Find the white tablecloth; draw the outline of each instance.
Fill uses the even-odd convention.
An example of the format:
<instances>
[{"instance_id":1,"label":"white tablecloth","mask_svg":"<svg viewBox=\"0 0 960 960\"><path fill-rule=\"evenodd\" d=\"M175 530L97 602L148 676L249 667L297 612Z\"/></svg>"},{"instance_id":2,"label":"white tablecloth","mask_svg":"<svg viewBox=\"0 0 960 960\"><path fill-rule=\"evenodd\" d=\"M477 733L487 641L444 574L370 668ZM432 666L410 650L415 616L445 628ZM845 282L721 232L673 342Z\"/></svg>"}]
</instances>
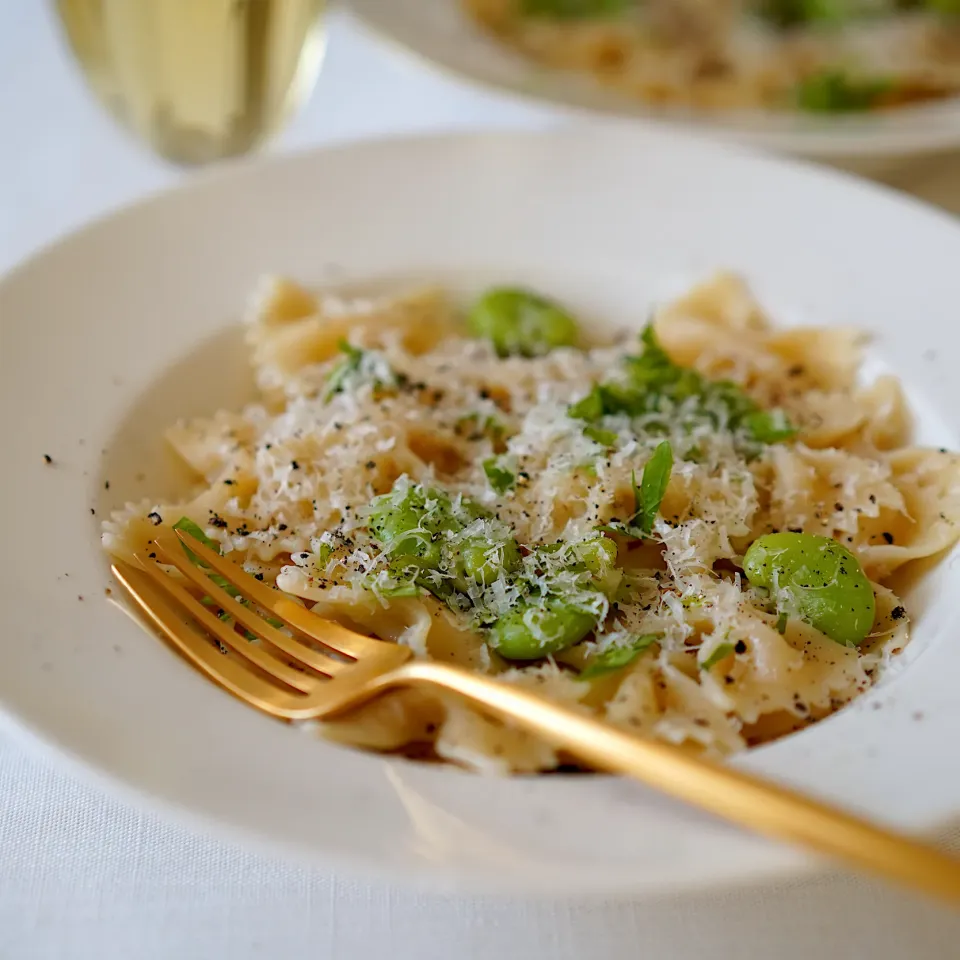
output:
<instances>
[{"instance_id":1,"label":"white tablecloth","mask_svg":"<svg viewBox=\"0 0 960 960\"><path fill-rule=\"evenodd\" d=\"M346 879L254 854L129 807L31 755L0 732L0 960L83 958L102 960L220 960L326 958L413 960L497 960L650 958L654 960L833 960L943 960L960 957L960 919L933 906L854 880L829 878L775 888L733 890L695 899L592 903L439 897ZM54 30L47 3L0 0L0 272L56 235L137 196L177 182L183 173L164 165L119 132L88 97ZM392 54L339 16L333 24L329 57L313 100L272 149L285 150L359 136L467 126L530 126L557 123L557 115L447 82ZM941 159L898 174L893 180L935 200L960 206L960 164Z\"/></svg>"}]
</instances>

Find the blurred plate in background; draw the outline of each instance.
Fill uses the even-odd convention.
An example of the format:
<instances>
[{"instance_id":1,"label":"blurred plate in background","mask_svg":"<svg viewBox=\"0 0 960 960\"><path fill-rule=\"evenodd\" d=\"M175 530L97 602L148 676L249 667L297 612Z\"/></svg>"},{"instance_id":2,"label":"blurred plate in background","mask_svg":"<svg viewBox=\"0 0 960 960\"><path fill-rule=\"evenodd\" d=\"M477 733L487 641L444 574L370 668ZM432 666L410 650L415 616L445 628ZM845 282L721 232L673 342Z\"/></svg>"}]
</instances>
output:
<instances>
[{"instance_id":1,"label":"blurred plate in background","mask_svg":"<svg viewBox=\"0 0 960 960\"><path fill-rule=\"evenodd\" d=\"M425 62L474 83L560 106L626 118L657 120L714 134L755 146L842 164L872 173L912 157L960 147L960 99L956 98L868 114L808 114L785 111L730 111L711 113L650 106L596 82L590 77L546 68L499 44L467 16L461 0L347 0L355 13L375 32Z\"/></svg>"}]
</instances>

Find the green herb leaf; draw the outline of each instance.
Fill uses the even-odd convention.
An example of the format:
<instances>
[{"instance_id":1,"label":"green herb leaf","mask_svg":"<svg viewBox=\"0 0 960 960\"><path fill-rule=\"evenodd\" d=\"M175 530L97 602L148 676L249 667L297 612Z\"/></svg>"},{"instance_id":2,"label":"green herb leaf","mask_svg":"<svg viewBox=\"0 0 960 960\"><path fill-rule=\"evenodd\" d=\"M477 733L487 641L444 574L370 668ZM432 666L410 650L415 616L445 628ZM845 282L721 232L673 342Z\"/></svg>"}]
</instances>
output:
<instances>
[{"instance_id":1,"label":"green herb leaf","mask_svg":"<svg viewBox=\"0 0 960 960\"><path fill-rule=\"evenodd\" d=\"M673 463L673 455L670 443L664 440L657 448L643 470L640 489L636 488L635 477L633 478L634 492L637 499L640 528L645 535L650 534L670 479Z\"/></svg>"},{"instance_id":2,"label":"green herb leaf","mask_svg":"<svg viewBox=\"0 0 960 960\"><path fill-rule=\"evenodd\" d=\"M516 474L505 465L502 457L493 457L483 461L483 469L492 489L498 494L502 494L514 488L516 481Z\"/></svg>"},{"instance_id":3,"label":"green herb leaf","mask_svg":"<svg viewBox=\"0 0 960 960\"><path fill-rule=\"evenodd\" d=\"M700 665L701 670L709 671L714 666L735 652L735 648L734 644L724 642L717 645L712 652Z\"/></svg>"},{"instance_id":4,"label":"green herb leaf","mask_svg":"<svg viewBox=\"0 0 960 960\"><path fill-rule=\"evenodd\" d=\"M523 16L568 20L608 17L621 14L634 4L636 0L522 0L521 11Z\"/></svg>"},{"instance_id":5,"label":"green herb leaf","mask_svg":"<svg viewBox=\"0 0 960 960\"><path fill-rule=\"evenodd\" d=\"M185 516L172 526L174 530L181 530L200 542L219 555L221 551L218 543L207 536L199 526ZM211 581L225 591L232 598L240 597L240 592L222 576L216 573L211 573L209 577ZM185 553L193 564L202 569L210 569L198 557L182 544Z\"/></svg>"},{"instance_id":6,"label":"green herb leaf","mask_svg":"<svg viewBox=\"0 0 960 960\"><path fill-rule=\"evenodd\" d=\"M790 423L785 413L779 409L771 410L758 410L747 415L745 419L745 425L752 439L759 443L768 444L778 443L794 437L797 431Z\"/></svg>"},{"instance_id":7,"label":"green herb leaf","mask_svg":"<svg viewBox=\"0 0 960 960\"><path fill-rule=\"evenodd\" d=\"M843 72L836 70L828 70L807 77L798 85L796 93L797 102L801 109L811 112L828 113L857 112L869 110L890 90L891 82L883 78L852 78Z\"/></svg>"},{"instance_id":8,"label":"green herb leaf","mask_svg":"<svg viewBox=\"0 0 960 960\"><path fill-rule=\"evenodd\" d=\"M619 521L612 521L609 523L601 525L596 528L599 531L623 536L634 539L640 540L645 539L644 535L639 528Z\"/></svg>"},{"instance_id":9,"label":"green herb leaf","mask_svg":"<svg viewBox=\"0 0 960 960\"><path fill-rule=\"evenodd\" d=\"M221 553L219 544L205 534L202 528L186 516L179 519L173 526L172 529L182 531L217 553ZM196 564L200 566L200 562L196 557L184 544L183 547L189 559Z\"/></svg>"},{"instance_id":10,"label":"green herb leaf","mask_svg":"<svg viewBox=\"0 0 960 960\"><path fill-rule=\"evenodd\" d=\"M568 407L568 416L572 418L592 422L600 419L605 414L603 392L600 385L594 385L590 392L584 398Z\"/></svg>"},{"instance_id":11,"label":"green herb leaf","mask_svg":"<svg viewBox=\"0 0 960 960\"><path fill-rule=\"evenodd\" d=\"M608 430L592 425L588 425L583 431L584 435L589 439L605 447L615 447L618 441L618 434L612 431Z\"/></svg>"},{"instance_id":12,"label":"green herb leaf","mask_svg":"<svg viewBox=\"0 0 960 960\"><path fill-rule=\"evenodd\" d=\"M182 531L220 555L221 551L218 543L207 536L199 526L187 517L182 517L173 525L172 529ZM239 591L220 574L213 572L208 575L210 580L228 594L231 598L238 599L245 604L249 603L246 599L242 598ZM189 560L196 566L206 571L210 568L183 544L181 544ZM267 616L265 621L276 628L284 628L283 622L275 618ZM217 606L216 601L209 597L203 597L200 601L209 606ZM248 639L257 639L246 630L244 632Z\"/></svg>"},{"instance_id":13,"label":"green herb leaf","mask_svg":"<svg viewBox=\"0 0 960 960\"><path fill-rule=\"evenodd\" d=\"M667 440L658 445L650 459L644 467L640 483L637 484L635 472L630 475L635 501L635 512L626 523L615 521L599 526L598 530L636 539L647 539L652 532L653 524L658 513L672 473L673 455L671 445Z\"/></svg>"},{"instance_id":14,"label":"green herb leaf","mask_svg":"<svg viewBox=\"0 0 960 960\"><path fill-rule=\"evenodd\" d=\"M587 666L580 672L579 679L584 680L590 680L623 668L631 664L646 650L661 640L661 634L647 634L636 637L626 644L610 648L593 658Z\"/></svg>"},{"instance_id":15,"label":"green herb leaf","mask_svg":"<svg viewBox=\"0 0 960 960\"><path fill-rule=\"evenodd\" d=\"M608 382L595 385L587 396L568 408L568 417L585 421L598 431L603 417L614 414L641 415L659 412L692 424L705 421L739 435L748 455L756 453L755 445L781 442L794 436L795 432L782 410L764 411L735 384L729 381L710 381L696 371L676 365L659 343L651 323L641 333L640 339L644 347L642 354L625 358L627 382ZM667 433L666 425L648 421L646 429L650 434L660 428Z\"/></svg>"},{"instance_id":16,"label":"green herb leaf","mask_svg":"<svg viewBox=\"0 0 960 960\"><path fill-rule=\"evenodd\" d=\"M328 401L337 393L342 392L346 378L351 373L355 373L359 368L365 352L361 349L353 346L344 339L339 339L337 348L346 355L332 370L327 381L327 388L323 397L324 402Z\"/></svg>"},{"instance_id":17,"label":"green herb leaf","mask_svg":"<svg viewBox=\"0 0 960 960\"><path fill-rule=\"evenodd\" d=\"M785 612L781 612L778 617L776 628L781 635L785 634L788 621L788 614Z\"/></svg>"}]
</instances>

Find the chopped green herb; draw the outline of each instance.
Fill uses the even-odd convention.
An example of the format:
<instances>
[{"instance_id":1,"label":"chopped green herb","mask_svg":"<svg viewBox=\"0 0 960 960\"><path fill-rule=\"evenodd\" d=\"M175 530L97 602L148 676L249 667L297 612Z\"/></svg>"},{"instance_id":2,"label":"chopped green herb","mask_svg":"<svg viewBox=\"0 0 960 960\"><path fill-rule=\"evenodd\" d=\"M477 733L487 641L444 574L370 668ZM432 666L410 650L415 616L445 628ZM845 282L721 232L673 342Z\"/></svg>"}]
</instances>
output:
<instances>
[{"instance_id":1,"label":"chopped green herb","mask_svg":"<svg viewBox=\"0 0 960 960\"><path fill-rule=\"evenodd\" d=\"M187 517L183 516L173 525L172 529L182 531L219 554L221 551L218 543L206 535L200 526ZM193 553L184 545L184 549L191 561L200 566L200 563Z\"/></svg>"},{"instance_id":2,"label":"chopped green herb","mask_svg":"<svg viewBox=\"0 0 960 960\"><path fill-rule=\"evenodd\" d=\"M599 420L605 414L605 406L602 388L598 385L594 385L590 392L583 398L569 407L568 414L571 418L584 420L588 422Z\"/></svg>"},{"instance_id":3,"label":"chopped green herb","mask_svg":"<svg viewBox=\"0 0 960 960\"><path fill-rule=\"evenodd\" d=\"M864 3L859 0L755 0L754 5L758 16L778 27L785 29L807 24L840 25L856 17L870 13L877 5L870 2Z\"/></svg>"},{"instance_id":4,"label":"chopped green herb","mask_svg":"<svg viewBox=\"0 0 960 960\"><path fill-rule=\"evenodd\" d=\"M797 102L801 109L811 112L828 113L855 112L866 111L877 105L878 101L890 90L891 81L883 78L853 78L839 70L830 70L808 76L798 85L796 93Z\"/></svg>"},{"instance_id":5,"label":"chopped green herb","mask_svg":"<svg viewBox=\"0 0 960 960\"><path fill-rule=\"evenodd\" d=\"M759 443L768 444L774 444L792 438L796 433L784 412L778 408L771 410L757 410L746 415L744 422L753 440Z\"/></svg>"},{"instance_id":6,"label":"chopped green herb","mask_svg":"<svg viewBox=\"0 0 960 960\"><path fill-rule=\"evenodd\" d=\"M602 530L638 539L648 538L652 532L654 522L670 479L673 463L673 453L669 441L663 441L656 449L650 459L644 467L640 484L637 484L635 473L631 474L631 479L635 501L635 512L626 523L613 522L603 526Z\"/></svg>"},{"instance_id":7,"label":"chopped green herb","mask_svg":"<svg viewBox=\"0 0 960 960\"><path fill-rule=\"evenodd\" d=\"M525 16L558 19L582 19L615 16L624 12L634 5L637 0L522 0L521 13Z\"/></svg>"},{"instance_id":8,"label":"chopped green herb","mask_svg":"<svg viewBox=\"0 0 960 960\"><path fill-rule=\"evenodd\" d=\"M327 381L327 388L323 396L324 401L328 401L337 393L342 392L346 380L349 374L357 372L363 359L364 351L351 345L344 339L339 339L337 348L346 355L333 369Z\"/></svg>"},{"instance_id":9,"label":"chopped green herb","mask_svg":"<svg viewBox=\"0 0 960 960\"><path fill-rule=\"evenodd\" d=\"M649 535L668 485L673 465L673 455L670 443L665 441L658 445L651 458L644 467L639 491L636 486L635 476L632 480L638 513L640 517L640 527L645 535Z\"/></svg>"},{"instance_id":10,"label":"chopped green herb","mask_svg":"<svg viewBox=\"0 0 960 960\"><path fill-rule=\"evenodd\" d=\"M625 644L610 648L593 658L587 666L580 672L579 679L588 680L616 671L630 665L646 650L662 639L660 634L646 634L637 637Z\"/></svg>"},{"instance_id":11,"label":"chopped green herb","mask_svg":"<svg viewBox=\"0 0 960 960\"><path fill-rule=\"evenodd\" d=\"M182 517L173 525L172 529L182 531L217 553L221 554L219 544L207 536L199 526L187 517ZM220 574L213 572L208 574L209 579L232 598L239 599L241 603L249 605L249 601L241 597L239 590L230 583ZM205 570L209 569L185 544L181 544L189 560L196 566ZM266 622L278 629L284 627L283 622L275 618L266 617ZM217 606L216 602L210 597L203 597L200 601L209 606ZM244 633L247 639L257 639L245 629Z\"/></svg>"},{"instance_id":12,"label":"chopped green herb","mask_svg":"<svg viewBox=\"0 0 960 960\"><path fill-rule=\"evenodd\" d=\"M493 457L483 461L482 467L492 489L498 494L502 494L514 488L516 484L516 474L506 466L502 457Z\"/></svg>"},{"instance_id":13,"label":"chopped green herb","mask_svg":"<svg viewBox=\"0 0 960 960\"><path fill-rule=\"evenodd\" d=\"M406 380L405 376L392 370L384 357L377 352L354 347L342 338L338 343L338 347L345 356L334 368L328 377L326 389L323 396L324 402L328 402L335 394L364 385L371 385L374 389L395 388Z\"/></svg>"},{"instance_id":14,"label":"chopped green herb","mask_svg":"<svg viewBox=\"0 0 960 960\"><path fill-rule=\"evenodd\" d=\"M583 431L584 435L589 439L605 447L612 447L616 446L618 439L618 434L612 431L608 430L592 425L588 425Z\"/></svg>"},{"instance_id":15,"label":"chopped green herb","mask_svg":"<svg viewBox=\"0 0 960 960\"><path fill-rule=\"evenodd\" d=\"M785 414L779 409L764 411L735 384L729 381L710 381L696 371L675 364L657 340L653 326L649 324L640 335L644 353L625 358L627 382L608 382L594 385L589 394L568 408L568 417L581 420L595 428L606 415L622 414L637 416L654 413L662 413L679 418L680 422L692 424L706 421L718 429L727 429L739 435L749 452L754 444L776 443L791 438L795 433ZM646 428L652 432L657 426L649 423Z\"/></svg>"},{"instance_id":16,"label":"chopped green herb","mask_svg":"<svg viewBox=\"0 0 960 960\"><path fill-rule=\"evenodd\" d=\"M701 670L709 671L714 666L735 652L735 645L728 642L724 642L717 645L711 653L700 665Z\"/></svg>"}]
</instances>

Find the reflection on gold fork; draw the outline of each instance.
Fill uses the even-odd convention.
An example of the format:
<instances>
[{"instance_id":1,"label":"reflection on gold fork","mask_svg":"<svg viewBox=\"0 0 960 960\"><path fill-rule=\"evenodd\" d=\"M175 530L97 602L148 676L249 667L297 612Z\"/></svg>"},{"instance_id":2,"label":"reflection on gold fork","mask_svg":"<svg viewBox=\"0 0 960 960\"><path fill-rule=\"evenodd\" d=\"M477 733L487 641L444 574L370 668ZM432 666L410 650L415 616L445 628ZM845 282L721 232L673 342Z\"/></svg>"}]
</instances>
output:
<instances>
[{"instance_id":1,"label":"reflection on gold fork","mask_svg":"<svg viewBox=\"0 0 960 960\"><path fill-rule=\"evenodd\" d=\"M640 739L599 721L508 684L444 664L412 659L410 648L364 636L318 616L275 589L260 582L201 543L176 530L177 536L206 567L197 567L171 537L154 540L156 560L136 557L139 567L117 560L112 570L147 617L184 656L210 678L247 703L275 717L288 720L324 719L350 710L391 689L408 686L430 686L459 694L483 711L531 732L597 768L628 775L668 794L759 833L797 844L960 906L960 861L921 842L892 832L786 788L663 743ZM252 641L213 612L221 607L259 642ZM222 587L231 585L246 600L241 604ZM163 569L175 567L182 579ZM282 621L283 630L267 620Z\"/></svg>"}]
</instances>

